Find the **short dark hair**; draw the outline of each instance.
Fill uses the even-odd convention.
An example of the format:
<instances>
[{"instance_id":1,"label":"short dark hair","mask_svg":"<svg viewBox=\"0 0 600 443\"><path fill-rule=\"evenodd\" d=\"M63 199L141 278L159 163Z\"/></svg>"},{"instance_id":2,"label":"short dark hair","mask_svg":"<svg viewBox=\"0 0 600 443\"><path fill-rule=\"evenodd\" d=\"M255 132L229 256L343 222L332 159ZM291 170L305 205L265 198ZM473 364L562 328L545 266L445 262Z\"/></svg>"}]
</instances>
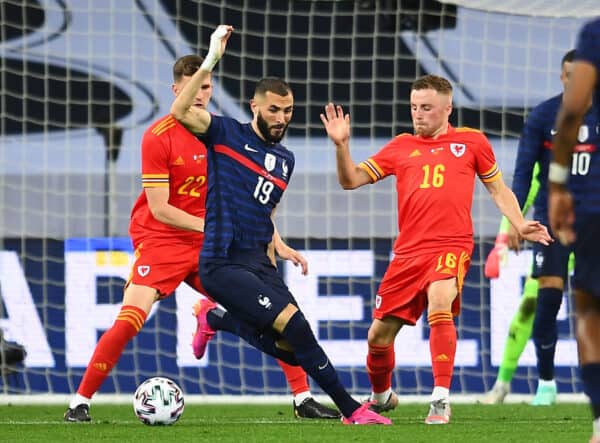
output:
<instances>
[{"instance_id":1,"label":"short dark hair","mask_svg":"<svg viewBox=\"0 0 600 443\"><path fill-rule=\"evenodd\" d=\"M257 95L264 95L268 92L271 92L281 96L286 96L292 93L291 88L288 83L284 80L280 78L276 77L265 77L258 81L257 85L256 83L254 94Z\"/></svg>"},{"instance_id":2,"label":"short dark hair","mask_svg":"<svg viewBox=\"0 0 600 443\"><path fill-rule=\"evenodd\" d=\"M193 54L189 54L181 57L177 59L173 66L173 79L175 83L179 82L183 76L192 76L200 67L204 60L204 58L200 56Z\"/></svg>"},{"instance_id":3,"label":"short dark hair","mask_svg":"<svg viewBox=\"0 0 600 443\"><path fill-rule=\"evenodd\" d=\"M453 88L449 81L443 77L429 74L421 77L417 79L412 83L411 90L415 90L432 89L440 93L451 95Z\"/></svg>"},{"instance_id":4,"label":"short dark hair","mask_svg":"<svg viewBox=\"0 0 600 443\"><path fill-rule=\"evenodd\" d=\"M576 50L575 49L571 49L562 57L561 62L561 69L563 65L568 62L573 62L575 58L576 52Z\"/></svg>"}]
</instances>

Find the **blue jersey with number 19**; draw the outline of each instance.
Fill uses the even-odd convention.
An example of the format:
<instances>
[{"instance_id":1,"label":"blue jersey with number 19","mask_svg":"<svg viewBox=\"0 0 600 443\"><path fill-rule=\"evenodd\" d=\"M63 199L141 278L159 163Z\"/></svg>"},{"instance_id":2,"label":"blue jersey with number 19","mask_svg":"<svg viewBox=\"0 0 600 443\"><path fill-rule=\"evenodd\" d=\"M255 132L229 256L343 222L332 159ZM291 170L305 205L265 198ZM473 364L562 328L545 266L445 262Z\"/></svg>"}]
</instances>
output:
<instances>
[{"instance_id":1,"label":"blue jersey with number 19","mask_svg":"<svg viewBox=\"0 0 600 443\"><path fill-rule=\"evenodd\" d=\"M230 249L248 250L265 248L272 240L274 230L271 218L271 213L280 200L292 174L295 162L293 153L278 143L268 143L259 138L252 128L250 123L243 124L234 119L212 115L209 129L203 138L208 148L208 192L206 202L205 236L201 254L201 258L227 258Z\"/></svg>"}]
</instances>

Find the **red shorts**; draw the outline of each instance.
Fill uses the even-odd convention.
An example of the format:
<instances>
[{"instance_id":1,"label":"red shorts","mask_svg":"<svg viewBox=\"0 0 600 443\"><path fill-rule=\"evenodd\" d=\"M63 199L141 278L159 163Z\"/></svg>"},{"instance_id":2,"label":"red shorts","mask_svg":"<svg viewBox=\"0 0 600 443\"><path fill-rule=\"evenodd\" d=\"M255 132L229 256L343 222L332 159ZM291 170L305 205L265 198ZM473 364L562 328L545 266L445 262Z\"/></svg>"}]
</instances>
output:
<instances>
[{"instance_id":1,"label":"red shorts","mask_svg":"<svg viewBox=\"0 0 600 443\"><path fill-rule=\"evenodd\" d=\"M202 240L178 242L173 240L149 238L138 244L135 251L135 260L126 287L131 283L156 289L162 298L169 296L183 281L199 292L206 295L206 292L202 286L198 274L199 256L202 245Z\"/></svg>"},{"instance_id":2,"label":"red shorts","mask_svg":"<svg viewBox=\"0 0 600 443\"><path fill-rule=\"evenodd\" d=\"M407 258L400 258L394 257L387 269L379 288L373 313L373 318L382 319L387 316L397 317L410 324L415 324L427 307L427 291L431 282L457 277L458 294L452 305L452 313L456 316L460 311L460 295L466 274L470 264L470 256L464 248L449 248L442 252Z\"/></svg>"}]
</instances>

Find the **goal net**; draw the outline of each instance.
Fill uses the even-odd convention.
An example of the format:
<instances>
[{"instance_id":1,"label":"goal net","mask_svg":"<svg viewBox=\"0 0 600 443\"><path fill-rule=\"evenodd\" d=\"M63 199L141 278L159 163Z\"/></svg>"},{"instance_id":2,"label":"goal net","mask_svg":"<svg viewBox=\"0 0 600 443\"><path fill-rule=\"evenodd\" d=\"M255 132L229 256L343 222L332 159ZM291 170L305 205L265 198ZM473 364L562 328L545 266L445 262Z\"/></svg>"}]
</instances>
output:
<instances>
[{"instance_id":1,"label":"goal net","mask_svg":"<svg viewBox=\"0 0 600 443\"><path fill-rule=\"evenodd\" d=\"M490 137L505 177L510 183L518 136L529 108L560 91L559 70L561 56L574 45L576 33L585 18L571 11L566 2L324 1L245 1L139 0L134 2L79 0L6 0L0 6L0 296L0 327L6 340L23 344L28 354L23 363L10 363L0 351L1 389L5 394L74 393L100 334L111 325L120 307L122 289L133 259L128 235L129 211L141 188L139 147L142 134L151 122L168 113L171 101L171 68L175 58L190 53L205 54L211 31L222 22L236 27L226 54L214 72L213 112L249 121L248 101L256 81L266 75L284 76L292 85L297 107L285 142L296 154L296 173L278 212L278 229L289 243L307 256L311 272L306 278L286 262L279 268L346 385L355 396L370 391L365 367L367 332L376 290L386 268L397 229L394 181L349 193L337 185L334 148L326 139L318 114L329 100L343 105L352 114L352 153L356 162L367 158L396 134L411 130L408 98L411 81L429 72L449 77L455 88L452 124L480 128ZM219 332L202 361L195 361L190 346L195 324L190 308L199 295L183 284L172 296L157 304L139 335L131 342L100 393L130 393L147 377L158 375L173 378L188 394L281 395L290 392L278 364L229 334ZM493 243L501 216L479 184L473 202L476 245L463 296L463 311L457 322L459 338L452 391L475 395L492 386L510 319L517 306L530 255L511 257L501 279L492 284L483 277L482 264ZM402 329L397 341L393 386L401 394L428 394L432 388L427 323L421 319L415 327ZM560 392L579 392L570 304L565 302L560 315L560 337L556 364ZM535 356L529 344L513 385L513 392L531 393L536 385ZM586 15L600 14L597 2L587 2ZM512 6L497 10L498 3Z\"/></svg>"}]
</instances>

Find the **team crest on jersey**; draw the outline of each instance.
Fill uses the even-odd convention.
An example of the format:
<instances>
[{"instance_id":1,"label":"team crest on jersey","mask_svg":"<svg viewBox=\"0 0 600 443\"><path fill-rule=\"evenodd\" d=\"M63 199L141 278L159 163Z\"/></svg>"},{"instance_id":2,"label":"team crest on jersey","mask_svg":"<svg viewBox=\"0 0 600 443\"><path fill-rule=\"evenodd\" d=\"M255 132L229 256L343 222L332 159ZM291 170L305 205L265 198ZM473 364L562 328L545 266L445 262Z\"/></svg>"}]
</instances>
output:
<instances>
[{"instance_id":1,"label":"team crest on jersey","mask_svg":"<svg viewBox=\"0 0 600 443\"><path fill-rule=\"evenodd\" d=\"M265 157L264 163L266 170L270 172L274 170L276 165L276 158L273 154L267 153Z\"/></svg>"},{"instance_id":2,"label":"team crest on jersey","mask_svg":"<svg viewBox=\"0 0 600 443\"><path fill-rule=\"evenodd\" d=\"M382 298L380 295L376 295L375 302L375 306L378 310L381 306L382 300Z\"/></svg>"},{"instance_id":3,"label":"team crest on jersey","mask_svg":"<svg viewBox=\"0 0 600 443\"><path fill-rule=\"evenodd\" d=\"M450 149L451 151L457 158L462 156L466 151L466 146L465 144L455 143L451 143L450 145Z\"/></svg>"},{"instance_id":4,"label":"team crest on jersey","mask_svg":"<svg viewBox=\"0 0 600 443\"><path fill-rule=\"evenodd\" d=\"M138 274L142 277L144 277L148 275L150 271L150 266L148 265L139 265L137 268L137 270Z\"/></svg>"},{"instance_id":5,"label":"team crest on jersey","mask_svg":"<svg viewBox=\"0 0 600 443\"><path fill-rule=\"evenodd\" d=\"M577 138L578 142L582 143L586 141L589 137L589 127L586 125L582 125L579 129Z\"/></svg>"}]
</instances>

